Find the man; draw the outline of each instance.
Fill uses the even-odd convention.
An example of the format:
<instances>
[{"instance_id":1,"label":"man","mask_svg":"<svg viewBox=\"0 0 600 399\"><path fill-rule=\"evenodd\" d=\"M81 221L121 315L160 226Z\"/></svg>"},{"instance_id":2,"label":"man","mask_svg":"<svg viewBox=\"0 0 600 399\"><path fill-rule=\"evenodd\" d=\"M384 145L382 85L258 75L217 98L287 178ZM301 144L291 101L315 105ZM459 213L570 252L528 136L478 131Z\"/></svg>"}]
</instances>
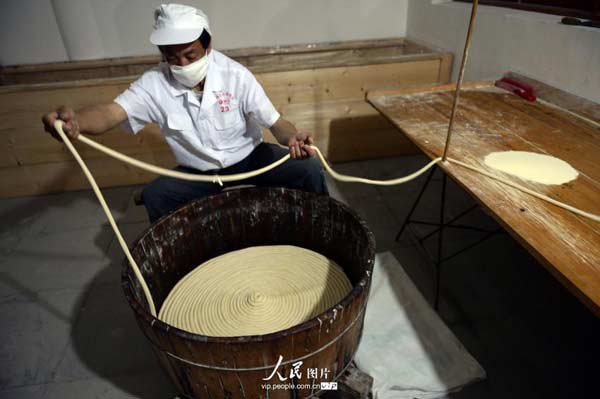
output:
<instances>
[{"instance_id":1,"label":"man","mask_svg":"<svg viewBox=\"0 0 600 399\"><path fill-rule=\"evenodd\" d=\"M235 183L295 188L324 194L328 193L322 168L309 145L313 143L312 135L298 132L293 124L281 117L256 79L248 69L212 48L210 27L206 15L196 8L177 4L166 4L156 8L154 29L149 40L159 48L164 62L146 72L111 103L86 107L76 112L64 105L43 117L45 130L60 140L53 126L57 119L63 120L65 133L74 140L81 133L93 135L101 134L120 124L129 132L135 134L151 121L158 124L178 163L177 170L202 174L235 174L254 170L272 163L286 154L287 150L277 145L263 142L260 126L269 128L279 143L288 147L292 159L262 175ZM194 199L220 192L224 188L214 183L192 182L161 176L146 186L141 194L151 222Z\"/></svg>"}]
</instances>

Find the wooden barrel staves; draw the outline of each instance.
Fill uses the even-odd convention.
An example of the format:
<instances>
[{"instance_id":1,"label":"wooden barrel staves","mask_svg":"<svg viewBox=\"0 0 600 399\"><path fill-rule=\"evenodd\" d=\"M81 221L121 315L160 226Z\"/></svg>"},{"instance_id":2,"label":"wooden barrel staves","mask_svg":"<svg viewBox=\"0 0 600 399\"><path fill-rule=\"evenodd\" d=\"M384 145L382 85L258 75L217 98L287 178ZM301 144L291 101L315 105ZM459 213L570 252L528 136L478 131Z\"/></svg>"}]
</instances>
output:
<instances>
[{"instance_id":1,"label":"wooden barrel staves","mask_svg":"<svg viewBox=\"0 0 600 399\"><path fill-rule=\"evenodd\" d=\"M150 342L162 366L183 396L190 398L303 398L318 394L322 383L333 383L351 362L360 341L375 255L375 241L372 233L352 209L328 196L281 188L251 188L230 191L193 202L167 216L149 228L133 245L132 254L139 265L158 309L176 283L196 266L209 259L231 251L259 245L294 245L318 252L337 262L344 270L353 285L352 291L338 304L315 318L288 329L264 335L233 337L210 337L189 333L166 324L151 315L141 289L129 266L125 263L122 276L123 289L141 329ZM269 379L278 363L277 372Z\"/></svg>"}]
</instances>

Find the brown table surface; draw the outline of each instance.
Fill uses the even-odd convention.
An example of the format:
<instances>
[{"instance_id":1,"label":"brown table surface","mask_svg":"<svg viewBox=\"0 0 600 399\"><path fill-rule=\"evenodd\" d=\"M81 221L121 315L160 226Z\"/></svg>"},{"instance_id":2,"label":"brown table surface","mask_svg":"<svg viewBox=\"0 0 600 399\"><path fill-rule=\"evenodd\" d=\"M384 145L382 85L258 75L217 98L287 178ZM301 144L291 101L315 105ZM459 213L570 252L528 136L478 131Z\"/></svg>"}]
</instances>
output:
<instances>
[{"instance_id":1,"label":"brown table surface","mask_svg":"<svg viewBox=\"0 0 600 399\"><path fill-rule=\"evenodd\" d=\"M494 87L492 82L474 82L463 84L448 156L514 180L524 186L591 213L600 215L600 124L590 119L579 118L571 112L541 101L529 102L511 93ZM445 172L466 190L512 235L560 281L597 315L600 315L600 223L574 214L482 175L452 163L439 164ZM442 155L454 93L454 85L445 85L382 91L368 92L367 100L432 159ZM576 180L560 185L547 185L535 183L495 171L484 164L484 157L492 151L520 150L547 154L565 160L580 172Z\"/></svg>"}]
</instances>

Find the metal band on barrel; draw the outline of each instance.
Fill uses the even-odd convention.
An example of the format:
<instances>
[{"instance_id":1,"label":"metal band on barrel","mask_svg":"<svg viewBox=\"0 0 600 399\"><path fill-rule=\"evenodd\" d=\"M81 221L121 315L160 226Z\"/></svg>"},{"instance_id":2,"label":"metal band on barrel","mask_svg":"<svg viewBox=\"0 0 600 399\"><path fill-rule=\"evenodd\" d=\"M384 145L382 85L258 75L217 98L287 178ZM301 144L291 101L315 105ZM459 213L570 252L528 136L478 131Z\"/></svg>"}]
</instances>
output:
<instances>
[{"instance_id":1,"label":"metal band on barrel","mask_svg":"<svg viewBox=\"0 0 600 399\"><path fill-rule=\"evenodd\" d=\"M235 368L216 366L194 362L180 357L170 352L163 350L160 351L177 360L193 366L221 371L258 371L262 370L273 369L277 364L268 365L264 366L247 368ZM351 329L363 314L366 307L366 300L357 316L341 333L328 343L316 350L310 353L297 358L281 362L281 365L285 365L306 359L324 350L336 342Z\"/></svg>"}]
</instances>

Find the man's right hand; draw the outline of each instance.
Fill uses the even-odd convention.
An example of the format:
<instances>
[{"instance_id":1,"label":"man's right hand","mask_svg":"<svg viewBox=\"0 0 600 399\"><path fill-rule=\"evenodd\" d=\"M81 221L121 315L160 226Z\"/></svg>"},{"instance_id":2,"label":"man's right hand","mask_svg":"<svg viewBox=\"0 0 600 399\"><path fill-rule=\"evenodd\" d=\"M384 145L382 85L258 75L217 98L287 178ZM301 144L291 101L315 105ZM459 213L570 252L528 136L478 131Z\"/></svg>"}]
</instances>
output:
<instances>
[{"instance_id":1,"label":"man's right hand","mask_svg":"<svg viewBox=\"0 0 600 399\"><path fill-rule=\"evenodd\" d=\"M54 137L54 138L61 142L63 141L53 125L57 120L61 120L64 122L63 129L64 133L72 140L78 139L79 131L79 125L75 116L75 112L73 109L66 106L60 106L57 110L44 115L42 119L44 126L44 130Z\"/></svg>"}]
</instances>

